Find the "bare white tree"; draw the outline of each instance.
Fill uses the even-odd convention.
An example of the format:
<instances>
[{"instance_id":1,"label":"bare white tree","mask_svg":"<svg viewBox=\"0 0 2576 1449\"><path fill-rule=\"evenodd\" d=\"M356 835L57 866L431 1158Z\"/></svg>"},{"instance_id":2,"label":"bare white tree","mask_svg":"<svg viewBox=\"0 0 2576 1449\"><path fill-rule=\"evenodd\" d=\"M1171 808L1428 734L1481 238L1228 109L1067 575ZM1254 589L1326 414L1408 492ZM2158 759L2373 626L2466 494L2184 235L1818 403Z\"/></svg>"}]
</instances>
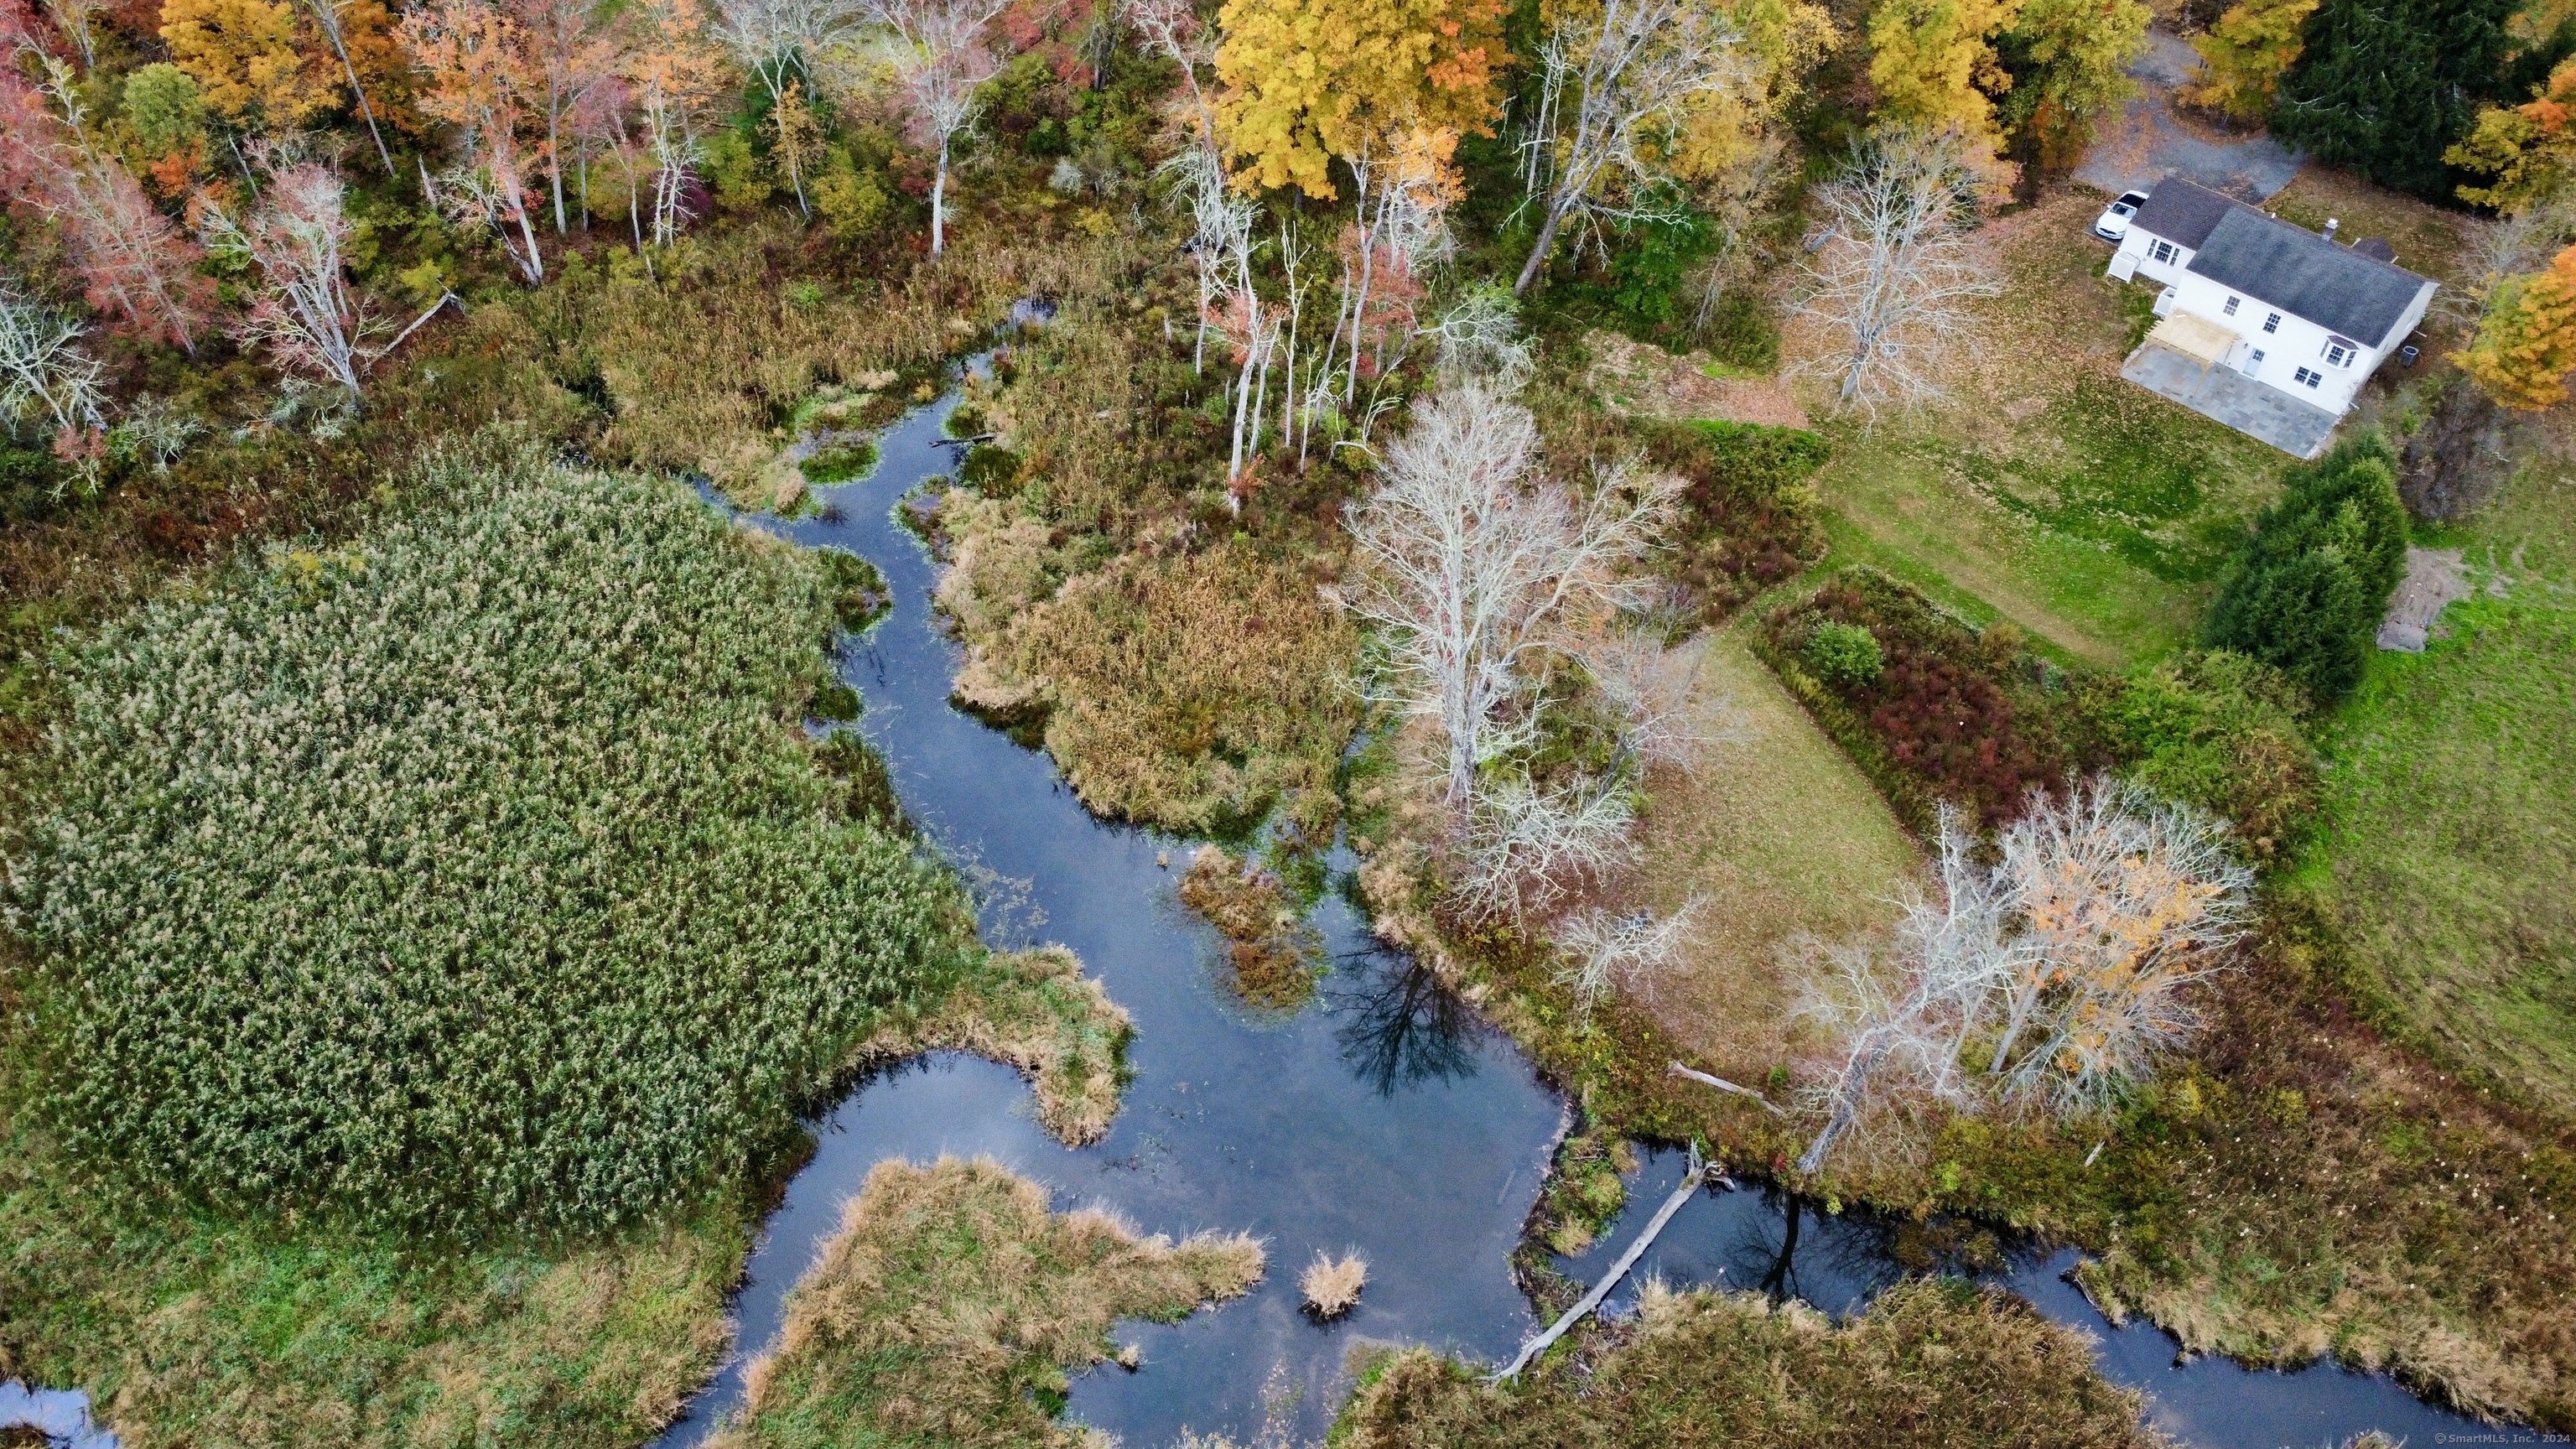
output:
<instances>
[{"instance_id":1,"label":"bare white tree","mask_svg":"<svg viewBox=\"0 0 2576 1449\"><path fill-rule=\"evenodd\" d=\"M1662 218L1672 210L1661 184L1669 177L1661 152L1691 99L1729 84L1740 68L1733 41L1711 7L1694 0L1604 0L1597 14L1569 7L1540 48L1542 106L1531 137L1530 192L1542 207L1538 234L1512 291L1525 296L1539 277L1564 225L1572 219ZM1613 195L1612 181L1627 182L1623 195Z\"/></svg>"},{"instance_id":2,"label":"bare white tree","mask_svg":"<svg viewBox=\"0 0 2576 1449\"><path fill-rule=\"evenodd\" d=\"M13 430L20 420L41 411L59 437L102 426L104 366L79 347L87 328L78 318L21 289L12 281L0 279L0 417Z\"/></svg>"},{"instance_id":3,"label":"bare white tree","mask_svg":"<svg viewBox=\"0 0 2576 1449\"><path fill-rule=\"evenodd\" d=\"M1909 405L1940 393L1942 362L1974 338L1973 322L1965 303L1999 294L2002 284L1966 238L1977 217L1977 200L1985 183L1958 132L1890 132L1860 144L1846 173L1812 193L1822 220L1811 236L1798 312L1820 324L1837 343L1819 366L1838 375L1838 400L1871 411L1887 400Z\"/></svg>"},{"instance_id":4,"label":"bare white tree","mask_svg":"<svg viewBox=\"0 0 2576 1449\"><path fill-rule=\"evenodd\" d=\"M2195 998L2211 976L2225 969L2251 915L2252 873L2228 852L2226 828L2197 810L2101 775L2057 797L2034 791L2021 817L2003 832L1994 864L1980 863L1976 843L1945 806L1939 821L1937 897L1909 899L1888 961L1851 947L1830 954L1810 1013L1832 1027L1836 1056L1811 1099L1828 1117L1798 1165L1815 1172L1856 1120L1894 1100L1975 1108L1997 1099L2072 1118L2103 1109L2148 1075L2158 1056L2188 1043L2202 1025ZM1981 1044L1994 1037L1976 1063L1963 1058L1973 1036Z\"/></svg>"},{"instance_id":5,"label":"bare white tree","mask_svg":"<svg viewBox=\"0 0 2576 1449\"><path fill-rule=\"evenodd\" d=\"M361 394L361 375L382 353L372 343L385 329L346 279L345 250L350 231L341 179L322 164L302 163L273 172L258 209L245 224L210 202L204 209L203 233L209 250L252 261L261 282L256 302L236 331L244 343L265 346L276 363L342 387L353 406Z\"/></svg>"},{"instance_id":6,"label":"bare white tree","mask_svg":"<svg viewBox=\"0 0 2576 1449\"><path fill-rule=\"evenodd\" d=\"M1554 480L1527 480L1538 437L1529 411L1482 381L1470 378L1418 404L1411 431L1388 447L1376 491L1345 514L1363 566L1361 583L1347 599L1355 614L1382 630L1387 680L1405 712L1434 722L1446 737L1446 799L1463 817L1472 800L1478 766L1526 742L1532 727L1529 714L1506 709L1529 688L1524 671L1651 587L1622 571L1650 548L1680 489L1679 480L1619 466L1602 471L1588 500L1579 501Z\"/></svg>"},{"instance_id":7,"label":"bare white tree","mask_svg":"<svg viewBox=\"0 0 2576 1449\"><path fill-rule=\"evenodd\" d=\"M1679 965L1681 948L1707 902L1696 895L1677 910L1659 919L1647 911L1620 913L1598 908L1577 914L1558 924L1549 934L1566 961L1555 975L1575 992L1578 1009L1586 1016L1620 984L1635 986Z\"/></svg>"},{"instance_id":8,"label":"bare white tree","mask_svg":"<svg viewBox=\"0 0 2576 1449\"><path fill-rule=\"evenodd\" d=\"M869 15L892 34L891 61L919 142L936 146L937 158L932 195L931 253L940 256L944 249L944 196L954 142L969 130L981 109L976 93L1001 67L1002 57L988 42L986 30L1007 6L1007 0L870 0Z\"/></svg>"},{"instance_id":9,"label":"bare white tree","mask_svg":"<svg viewBox=\"0 0 2576 1449\"><path fill-rule=\"evenodd\" d=\"M1974 860L1974 839L1945 804L1938 815L1939 895L1906 899L1895 946L1885 960L1863 946L1844 946L1824 951L1800 1013L1825 1025L1836 1048L1824 1083L1808 1094L1827 1119L1798 1160L1798 1171L1812 1174L1863 1116L1894 1098L1969 1106L1976 1098L1960 1057L2002 970L2018 948L2007 937L2013 902Z\"/></svg>"},{"instance_id":10,"label":"bare white tree","mask_svg":"<svg viewBox=\"0 0 2576 1449\"><path fill-rule=\"evenodd\" d=\"M2103 774L2058 798L2035 791L2022 814L2001 836L1995 890L2009 893L2025 926L2016 951L1996 981L1997 1041L1986 1069L2006 1099L2038 1102L2065 1116L2098 1109L2146 1075L2157 1056L2187 1043L2201 1027L2196 988L2228 966L2251 917L2252 872L2230 854L2225 825L2187 806Z\"/></svg>"},{"instance_id":11,"label":"bare white tree","mask_svg":"<svg viewBox=\"0 0 2576 1449\"><path fill-rule=\"evenodd\" d=\"M1471 915L1481 919L1526 922L1547 917L1583 884L1602 882L1635 859L1634 809L1625 779L1616 774L1539 784L1520 773L1479 789L1466 806L1457 854L1456 897Z\"/></svg>"},{"instance_id":12,"label":"bare white tree","mask_svg":"<svg viewBox=\"0 0 2576 1449\"><path fill-rule=\"evenodd\" d=\"M1580 655L1596 690L1619 716L1621 747L1640 764L1691 768L1719 737L1710 724L1725 718L1725 702L1700 699L1697 685L1707 652L1705 641L1697 637L1670 648L1649 633L1618 628L1584 644Z\"/></svg>"},{"instance_id":13,"label":"bare white tree","mask_svg":"<svg viewBox=\"0 0 2576 1449\"><path fill-rule=\"evenodd\" d=\"M355 67L347 44L346 17L352 0L301 0L302 6L310 16L341 64L388 179L395 178L397 174L363 83Z\"/></svg>"}]
</instances>

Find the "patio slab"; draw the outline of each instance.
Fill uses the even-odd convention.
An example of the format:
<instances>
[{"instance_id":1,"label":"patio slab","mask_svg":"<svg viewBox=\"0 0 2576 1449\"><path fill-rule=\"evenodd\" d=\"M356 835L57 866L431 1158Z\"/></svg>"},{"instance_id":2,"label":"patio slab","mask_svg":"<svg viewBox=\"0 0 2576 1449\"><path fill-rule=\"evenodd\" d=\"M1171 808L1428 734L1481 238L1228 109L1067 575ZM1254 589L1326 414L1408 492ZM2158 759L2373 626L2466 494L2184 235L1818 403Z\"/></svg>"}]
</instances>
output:
<instances>
[{"instance_id":1,"label":"patio slab","mask_svg":"<svg viewBox=\"0 0 2576 1449\"><path fill-rule=\"evenodd\" d=\"M2210 366L2151 342L2140 346L2124 363L2121 376L2157 394L2299 458L2312 459L2320 453L2339 419L2338 415L2246 377L2229 366Z\"/></svg>"}]
</instances>

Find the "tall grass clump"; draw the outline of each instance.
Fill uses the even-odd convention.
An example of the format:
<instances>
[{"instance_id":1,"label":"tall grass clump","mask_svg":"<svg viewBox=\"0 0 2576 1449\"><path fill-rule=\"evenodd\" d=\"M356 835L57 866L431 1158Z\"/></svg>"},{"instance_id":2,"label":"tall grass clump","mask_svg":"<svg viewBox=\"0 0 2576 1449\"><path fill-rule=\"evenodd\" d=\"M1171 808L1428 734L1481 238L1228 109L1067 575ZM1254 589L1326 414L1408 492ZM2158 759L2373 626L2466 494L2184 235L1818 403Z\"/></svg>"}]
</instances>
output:
<instances>
[{"instance_id":1,"label":"tall grass clump","mask_svg":"<svg viewBox=\"0 0 2576 1449\"><path fill-rule=\"evenodd\" d=\"M433 461L418 486L443 503L330 552L274 549L209 586L148 604L65 663L69 703L50 740L45 798L11 867L13 921L35 951L15 982L33 1023L25 1080L33 1110L71 1150L227 1203L314 1205L413 1228L586 1227L632 1219L763 1163L887 1009L937 998L967 929L952 886L904 843L846 810L795 731L833 619L821 571L804 555L736 533L676 483L570 472L525 454L491 465Z\"/></svg>"}]
</instances>

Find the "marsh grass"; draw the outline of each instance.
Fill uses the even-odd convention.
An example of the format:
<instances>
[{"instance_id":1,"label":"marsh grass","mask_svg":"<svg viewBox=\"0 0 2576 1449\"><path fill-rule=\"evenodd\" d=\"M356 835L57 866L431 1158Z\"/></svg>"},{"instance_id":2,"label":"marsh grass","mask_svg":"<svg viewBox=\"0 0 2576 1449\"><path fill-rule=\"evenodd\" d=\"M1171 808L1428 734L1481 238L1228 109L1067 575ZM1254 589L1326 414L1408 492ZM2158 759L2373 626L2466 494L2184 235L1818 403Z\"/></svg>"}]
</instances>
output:
<instances>
[{"instance_id":1,"label":"marsh grass","mask_svg":"<svg viewBox=\"0 0 2576 1449\"><path fill-rule=\"evenodd\" d=\"M1228 941L1227 956L1236 990L1258 1004L1275 1009L1292 1010L1310 998L1321 975L1321 937L1303 923L1288 889L1279 877L1212 844L1202 847L1193 857L1177 888L1182 901L1210 921Z\"/></svg>"},{"instance_id":2,"label":"marsh grass","mask_svg":"<svg viewBox=\"0 0 2576 1449\"><path fill-rule=\"evenodd\" d=\"M28 956L8 977L22 1004L16 1087L65 1149L222 1204L326 1210L423 1230L593 1229L677 1207L761 1169L796 1132L795 1119L887 1011L950 991L969 926L955 885L902 842L838 812L794 725L827 675L828 593L811 556L728 526L677 482L578 473L525 452L497 462L455 458L422 484L444 507L391 521L341 549L287 549L146 608L92 642L66 671L69 705L48 760L50 783L10 871Z\"/></svg>"},{"instance_id":3,"label":"marsh grass","mask_svg":"<svg viewBox=\"0 0 2576 1449\"><path fill-rule=\"evenodd\" d=\"M892 1160L878 1165L845 1210L842 1228L791 1292L780 1336L750 1369L744 1414L709 1441L710 1449L812 1449L838 1445L1073 1446L1081 1437L1053 1422L1069 1392L1069 1376L1113 1356L1109 1327L1121 1317L1176 1323L1204 1304L1237 1296L1262 1276L1263 1250L1248 1237L1201 1234L1178 1243L1144 1236L1100 1210L1051 1213L1047 1192L988 1160L944 1158L927 1168Z\"/></svg>"},{"instance_id":4,"label":"marsh grass","mask_svg":"<svg viewBox=\"0 0 2576 1449\"><path fill-rule=\"evenodd\" d=\"M1321 1250L1301 1273L1297 1283L1307 1311L1318 1319L1327 1320L1338 1319L1358 1304L1367 1279L1367 1263L1355 1252L1346 1253L1337 1259Z\"/></svg>"},{"instance_id":5,"label":"marsh grass","mask_svg":"<svg viewBox=\"0 0 2576 1449\"><path fill-rule=\"evenodd\" d=\"M1016 1067L1030 1078L1041 1124L1070 1146L1085 1146L1105 1135L1130 1074L1124 1051L1133 1033L1128 1012L1111 1001L1099 980L1083 976L1080 959L1067 947L1048 946L1030 950L995 953L965 972L953 993L918 1020L879 1033L864 1052L872 1059L897 1059L936 1049L961 1049Z\"/></svg>"},{"instance_id":6,"label":"marsh grass","mask_svg":"<svg viewBox=\"0 0 2576 1449\"><path fill-rule=\"evenodd\" d=\"M1593 1345L1580 1372L1559 1351L1516 1385L1488 1389L1469 1368L1420 1348L1389 1355L1370 1368L1333 1433L1337 1449L1665 1449L1678 1445L1774 1449L1845 1443L1893 1449L2158 1449L2169 1441L2141 1424L2139 1398L2100 1379L2084 1340L2004 1292L1917 1278L1882 1293L1868 1311L1840 1327L1798 1304L1775 1308L1756 1295L1646 1289L1637 1323Z\"/></svg>"}]
</instances>

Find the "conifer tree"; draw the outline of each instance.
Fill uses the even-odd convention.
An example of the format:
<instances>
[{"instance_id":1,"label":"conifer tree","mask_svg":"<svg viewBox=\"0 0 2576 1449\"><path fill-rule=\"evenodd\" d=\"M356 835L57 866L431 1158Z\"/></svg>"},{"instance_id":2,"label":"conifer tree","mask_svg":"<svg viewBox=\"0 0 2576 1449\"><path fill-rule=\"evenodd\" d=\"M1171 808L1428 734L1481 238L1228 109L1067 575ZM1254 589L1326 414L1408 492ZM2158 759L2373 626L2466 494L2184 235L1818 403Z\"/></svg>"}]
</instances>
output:
<instances>
[{"instance_id":1,"label":"conifer tree","mask_svg":"<svg viewBox=\"0 0 2576 1449\"><path fill-rule=\"evenodd\" d=\"M2470 131L2479 99L2492 98L2505 82L2510 43L2506 26L2516 0L2324 0L2305 26L2301 56L2283 76L2272 122L2273 134L2325 164L2344 167L2388 186L2435 198L2449 195L2444 151Z\"/></svg>"}]
</instances>

